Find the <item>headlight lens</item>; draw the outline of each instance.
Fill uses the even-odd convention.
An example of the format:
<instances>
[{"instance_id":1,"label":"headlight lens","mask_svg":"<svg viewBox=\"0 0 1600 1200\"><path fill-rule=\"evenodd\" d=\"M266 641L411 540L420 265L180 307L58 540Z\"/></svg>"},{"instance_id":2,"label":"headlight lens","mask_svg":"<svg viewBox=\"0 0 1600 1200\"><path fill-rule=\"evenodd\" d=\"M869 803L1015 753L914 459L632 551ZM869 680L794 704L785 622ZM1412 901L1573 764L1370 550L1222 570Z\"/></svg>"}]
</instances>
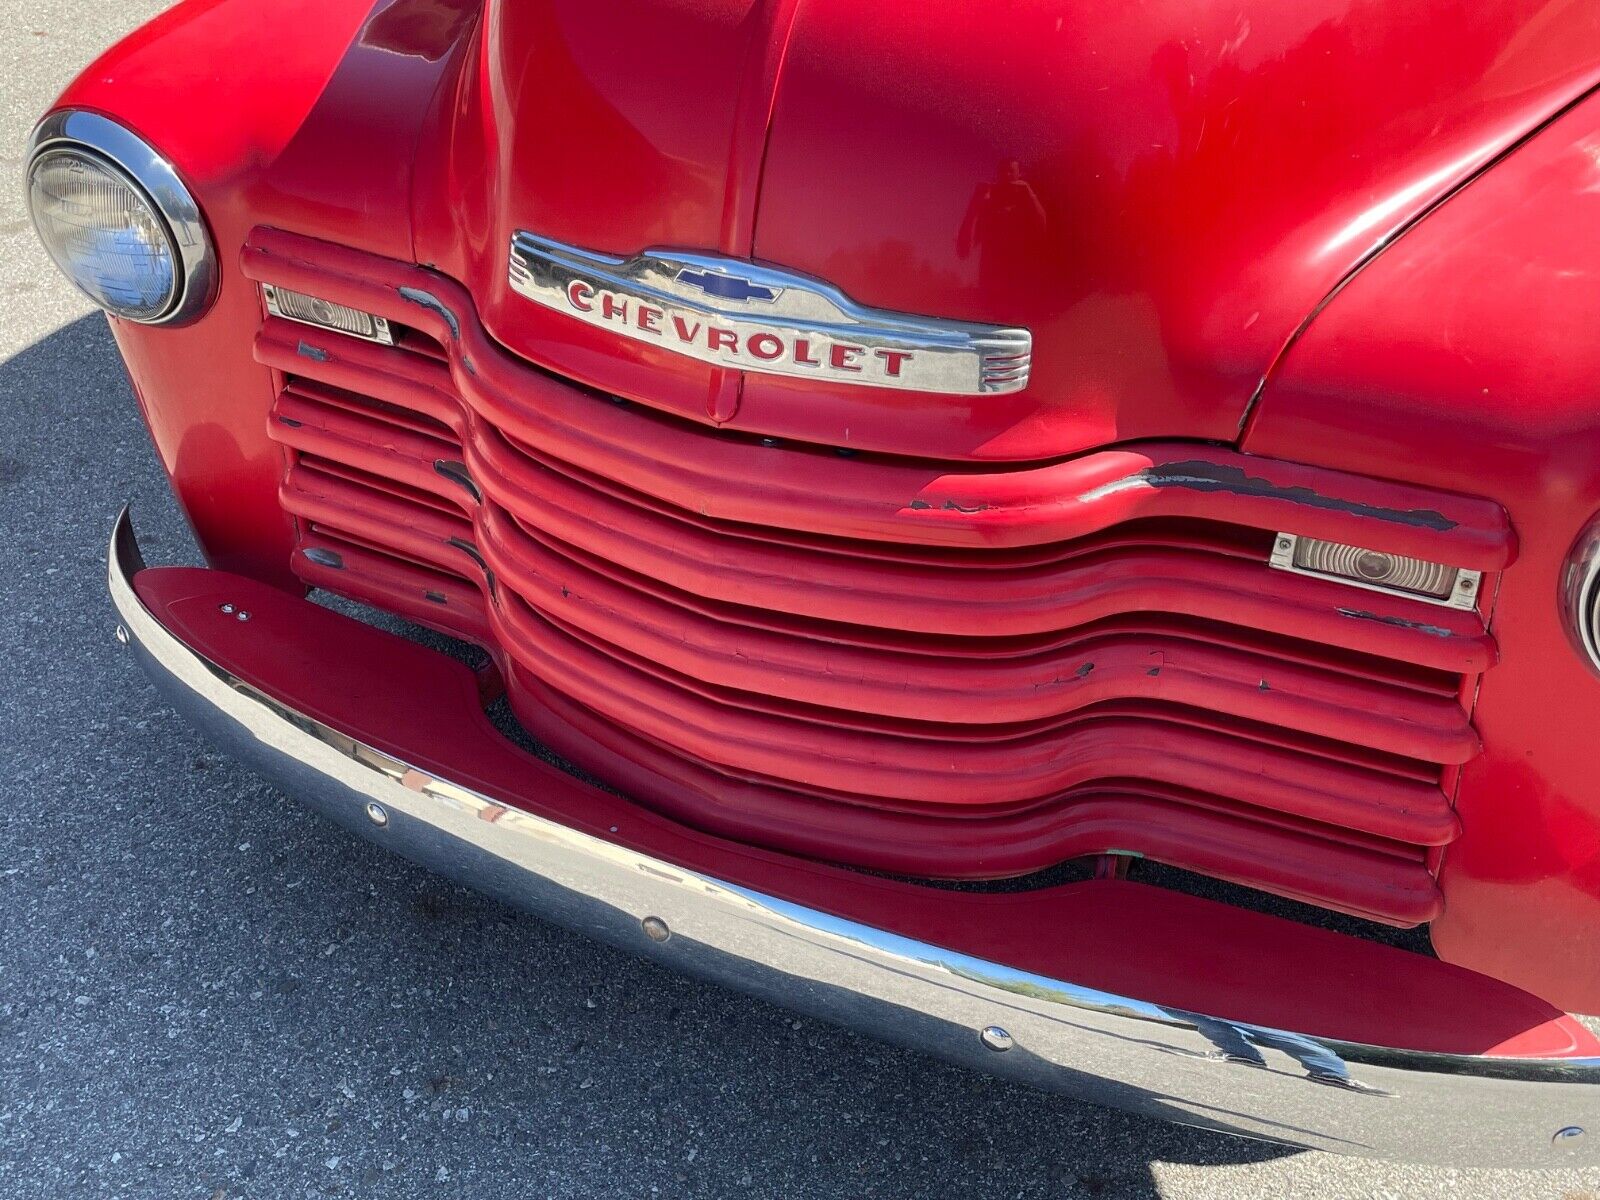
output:
<instances>
[{"instance_id":1,"label":"headlight lens","mask_svg":"<svg viewBox=\"0 0 1600 1200\"><path fill-rule=\"evenodd\" d=\"M195 199L169 160L132 130L98 113L67 109L48 114L33 133L26 175L26 190L35 227L49 254L67 277L94 302L120 318L148 324L181 324L200 316L215 299L219 271L212 241Z\"/></svg>"},{"instance_id":2,"label":"headlight lens","mask_svg":"<svg viewBox=\"0 0 1600 1200\"><path fill-rule=\"evenodd\" d=\"M158 321L174 305L178 288L177 250L163 220L136 184L117 168L89 152L68 148L47 149L33 159L28 176L29 198L35 227L48 252L65 275L98 305L119 316L138 322Z\"/></svg>"}]
</instances>

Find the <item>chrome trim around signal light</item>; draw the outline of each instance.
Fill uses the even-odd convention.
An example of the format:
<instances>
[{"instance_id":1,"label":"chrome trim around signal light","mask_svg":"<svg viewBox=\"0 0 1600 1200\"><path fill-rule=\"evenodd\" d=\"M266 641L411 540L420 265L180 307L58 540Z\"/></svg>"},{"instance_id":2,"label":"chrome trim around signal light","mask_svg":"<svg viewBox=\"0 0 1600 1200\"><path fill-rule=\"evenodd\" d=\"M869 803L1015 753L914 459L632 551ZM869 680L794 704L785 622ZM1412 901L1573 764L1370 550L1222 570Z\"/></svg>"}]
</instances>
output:
<instances>
[{"instance_id":1,"label":"chrome trim around signal light","mask_svg":"<svg viewBox=\"0 0 1600 1200\"><path fill-rule=\"evenodd\" d=\"M268 282L260 285L266 309L270 315L316 328L384 345L395 345L395 340L389 321L382 316L287 289L280 289ZM294 299L301 299L342 309L371 323L371 333L296 313L291 309Z\"/></svg>"},{"instance_id":2,"label":"chrome trim around signal light","mask_svg":"<svg viewBox=\"0 0 1600 1200\"><path fill-rule=\"evenodd\" d=\"M109 163L141 192L168 227L178 258L178 286L171 302L161 314L140 324L173 325L193 320L209 308L218 288L219 274L214 246L196 199L182 181L173 163L131 130L96 112L67 109L50 113L41 120L30 139L25 161L29 169L40 154L56 149L82 149Z\"/></svg>"},{"instance_id":3,"label":"chrome trim around signal light","mask_svg":"<svg viewBox=\"0 0 1600 1200\"><path fill-rule=\"evenodd\" d=\"M655 249L625 259L582 249L520 231L510 242L510 286L535 303L618 335L723 368L854 385L960 395L1012 393L1028 386L1033 339L1027 329L983 325L869 308L856 303L831 284L781 268L695 252Z\"/></svg>"},{"instance_id":4,"label":"chrome trim around signal light","mask_svg":"<svg viewBox=\"0 0 1600 1200\"><path fill-rule=\"evenodd\" d=\"M1456 609L1469 610L1476 606L1482 581L1482 572L1461 568L1450 568L1456 572L1447 595L1436 595L1399 586L1385 584L1306 566L1299 561L1300 535L1279 532L1275 536L1269 564L1272 568L1374 592Z\"/></svg>"}]
</instances>

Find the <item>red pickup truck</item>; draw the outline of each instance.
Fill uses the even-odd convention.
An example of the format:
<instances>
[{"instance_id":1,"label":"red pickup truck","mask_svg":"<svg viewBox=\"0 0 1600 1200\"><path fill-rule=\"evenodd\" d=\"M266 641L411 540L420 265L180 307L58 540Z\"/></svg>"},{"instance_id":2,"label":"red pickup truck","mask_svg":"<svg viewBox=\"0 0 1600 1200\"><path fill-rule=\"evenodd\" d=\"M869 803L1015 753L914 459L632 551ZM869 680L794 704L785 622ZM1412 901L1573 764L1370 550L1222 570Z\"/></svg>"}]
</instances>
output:
<instances>
[{"instance_id":1,"label":"red pickup truck","mask_svg":"<svg viewBox=\"0 0 1600 1200\"><path fill-rule=\"evenodd\" d=\"M1547 0L1171 0L1142 4L870 0L187 0L106 53L42 117L25 166L36 229L65 275L107 311L157 451L209 564L145 568L126 512L115 523L108 570L119 635L172 702L241 758L353 831L549 918L762 997L1025 1082L1220 1130L1352 1153L1464 1164L1600 1162L1600 1041L1571 1013L1600 1012L1600 7Z\"/></svg>"}]
</instances>

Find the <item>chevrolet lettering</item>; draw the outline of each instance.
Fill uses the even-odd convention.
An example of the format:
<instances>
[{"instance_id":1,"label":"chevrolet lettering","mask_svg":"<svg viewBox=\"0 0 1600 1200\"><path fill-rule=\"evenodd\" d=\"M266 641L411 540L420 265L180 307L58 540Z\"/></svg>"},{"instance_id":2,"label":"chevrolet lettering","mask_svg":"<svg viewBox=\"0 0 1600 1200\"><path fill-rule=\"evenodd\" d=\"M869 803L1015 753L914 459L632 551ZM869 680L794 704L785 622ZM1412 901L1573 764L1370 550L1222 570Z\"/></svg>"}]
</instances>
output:
<instances>
[{"instance_id":1,"label":"chevrolet lettering","mask_svg":"<svg viewBox=\"0 0 1600 1200\"><path fill-rule=\"evenodd\" d=\"M519 231L511 244L510 277L512 287L526 298L587 323L701 361L736 370L821 379L839 383L963 395L1018 392L1028 385L1032 340L1028 330L977 325L863 308L828 284L774 267L685 252L652 250L628 259L605 256Z\"/></svg>"}]
</instances>

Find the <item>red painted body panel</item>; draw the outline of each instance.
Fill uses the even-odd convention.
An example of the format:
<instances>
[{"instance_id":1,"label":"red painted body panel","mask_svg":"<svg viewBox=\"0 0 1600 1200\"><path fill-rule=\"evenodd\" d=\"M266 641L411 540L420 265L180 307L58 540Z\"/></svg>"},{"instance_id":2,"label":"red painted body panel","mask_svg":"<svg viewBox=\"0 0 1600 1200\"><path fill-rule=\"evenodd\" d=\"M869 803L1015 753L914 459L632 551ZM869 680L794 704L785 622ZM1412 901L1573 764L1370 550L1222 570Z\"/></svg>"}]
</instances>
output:
<instances>
[{"instance_id":1,"label":"red painted body panel","mask_svg":"<svg viewBox=\"0 0 1600 1200\"><path fill-rule=\"evenodd\" d=\"M1484 676L1475 716L1486 750L1463 770L1458 801L1464 833L1444 857L1445 914L1432 927L1440 953L1483 970L1528 982L1543 994L1593 1012L1600 997L1600 790L1595 787L1595 754L1600 745L1600 683L1562 634L1558 603L1562 564L1579 530L1600 507L1600 250L1599 99L1575 109L1385 252L1320 315L1274 375L1245 446L1268 455L1315 443L1322 462L1426 484L1476 478L1478 490L1503 500L1520 535L1521 558L1503 577L1492 615L1503 662Z\"/></svg>"},{"instance_id":2,"label":"red painted body panel","mask_svg":"<svg viewBox=\"0 0 1600 1200\"><path fill-rule=\"evenodd\" d=\"M1555 615L1555 573L1573 535L1600 503L1594 411L1593 103L1582 105L1373 258L1381 246L1600 80L1600 10L1573 2L1266 0L1118 5L1035 0L1005 10L958 0L877 3L872 20L842 0L189 0L105 55L60 100L121 119L171 157L201 203L223 261L218 304L188 328L113 325L163 462L212 562L288 589L339 582L292 560L315 522L297 443L281 422L285 374L378 390L461 438L459 395L519 445L627 490L577 501L569 479L501 473L514 516L533 511L675 593L767 615L765 637L729 640L697 617L599 602L618 581L593 574L584 628L679 676L790 706L804 698L872 718L953 722L987 688L1012 722L1067 719L1048 689L1063 661L907 667L900 651L794 660L784 621L808 615L912 638L1041 637L1146 606L1329 648L1350 682L1283 667L1284 688L1245 695L1258 646L1208 646L1158 688L1136 669L1150 630L1111 646L1102 699L1205 708L1370 749L1362 767L1426 780L1424 814L1379 815L1444 866L1440 951L1571 1006L1600 1010L1600 807L1587 758L1597 681L1569 649ZM505 252L516 228L621 255L660 245L749 256L820 276L875 307L1033 328L1033 382L1017 395L968 398L821 386L721 371L563 319L508 290ZM781 739L709 765L628 739L594 710L660 720L646 687L618 689L574 657L558 692L521 662L523 719L684 819L743 838L785 823L791 847L823 857L859 845L898 869L1005 875L1069 850L1038 816L975 869L952 844L840 810L832 828L785 806L795 777L826 791L850 772ZM1065 542L1197 519L1327 536L1496 571L1492 638L1478 614L1427 609L1259 570L1237 548L1201 564L1163 547L1095 575L1040 567ZM374 348L352 345L311 371L291 330L263 319L253 276L291 281L299 270L437 339L448 361L396 369ZM1286 893L1319 859L1218 840L1144 798L1069 847L1088 853L1136 831ZM1342 831L1347 894L1323 901L1400 920L1433 916L1440 898L1410 845L1358 879L1371 832ZM533 652L478 587L418 567L451 614L438 627ZM555 603L533 548L484 519L484 551L517 589ZM874 764L886 795L952 802L959 787L929 763ZM1189 489L1129 484L1200 461L1253 481L1214 504ZM429 620L411 574L373 574L367 598ZM273 261L266 225L327 243L314 262ZM396 297L401 277L437 291L458 325ZM440 487L423 457L383 456L418 491ZM1461 840L1439 852L1456 826L1427 807L1458 784ZM496 480L493 438L464 437L485 480ZM1382 510L1443 513L1439 530L1371 517ZM1280 360L1285 344L1352 271L1370 261ZM891 713L894 688L926 688L922 710ZM1252 490L1259 483L1342 502L1319 507ZM674 698L678 724L714 719ZM1577 697L1555 717L1532 696ZM1037 797L1048 771L1004 795ZM1272 378L1237 451L1253 394ZM777 456L756 434L794 441Z\"/></svg>"},{"instance_id":3,"label":"red painted body panel","mask_svg":"<svg viewBox=\"0 0 1600 1200\"><path fill-rule=\"evenodd\" d=\"M1227 3L1163 0L1148 5L1034 1L996 9L964 0L918 3L900 19L863 22L854 0L810 0L803 6L778 92L754 254L822 276L873 305L1030 326L1036 343L1031 385L1020 395L963 401L819 392L793 380L751 379L739 423L768 432L835 439L845 428L860 445L985 458L1040 458L1148 436L1233 440L1248 399L1286 337L1341 276L1382 238L1558 103L1600 79L1600 12L1566 4L1465 1Z\"/></svg>"}]
</instances>

